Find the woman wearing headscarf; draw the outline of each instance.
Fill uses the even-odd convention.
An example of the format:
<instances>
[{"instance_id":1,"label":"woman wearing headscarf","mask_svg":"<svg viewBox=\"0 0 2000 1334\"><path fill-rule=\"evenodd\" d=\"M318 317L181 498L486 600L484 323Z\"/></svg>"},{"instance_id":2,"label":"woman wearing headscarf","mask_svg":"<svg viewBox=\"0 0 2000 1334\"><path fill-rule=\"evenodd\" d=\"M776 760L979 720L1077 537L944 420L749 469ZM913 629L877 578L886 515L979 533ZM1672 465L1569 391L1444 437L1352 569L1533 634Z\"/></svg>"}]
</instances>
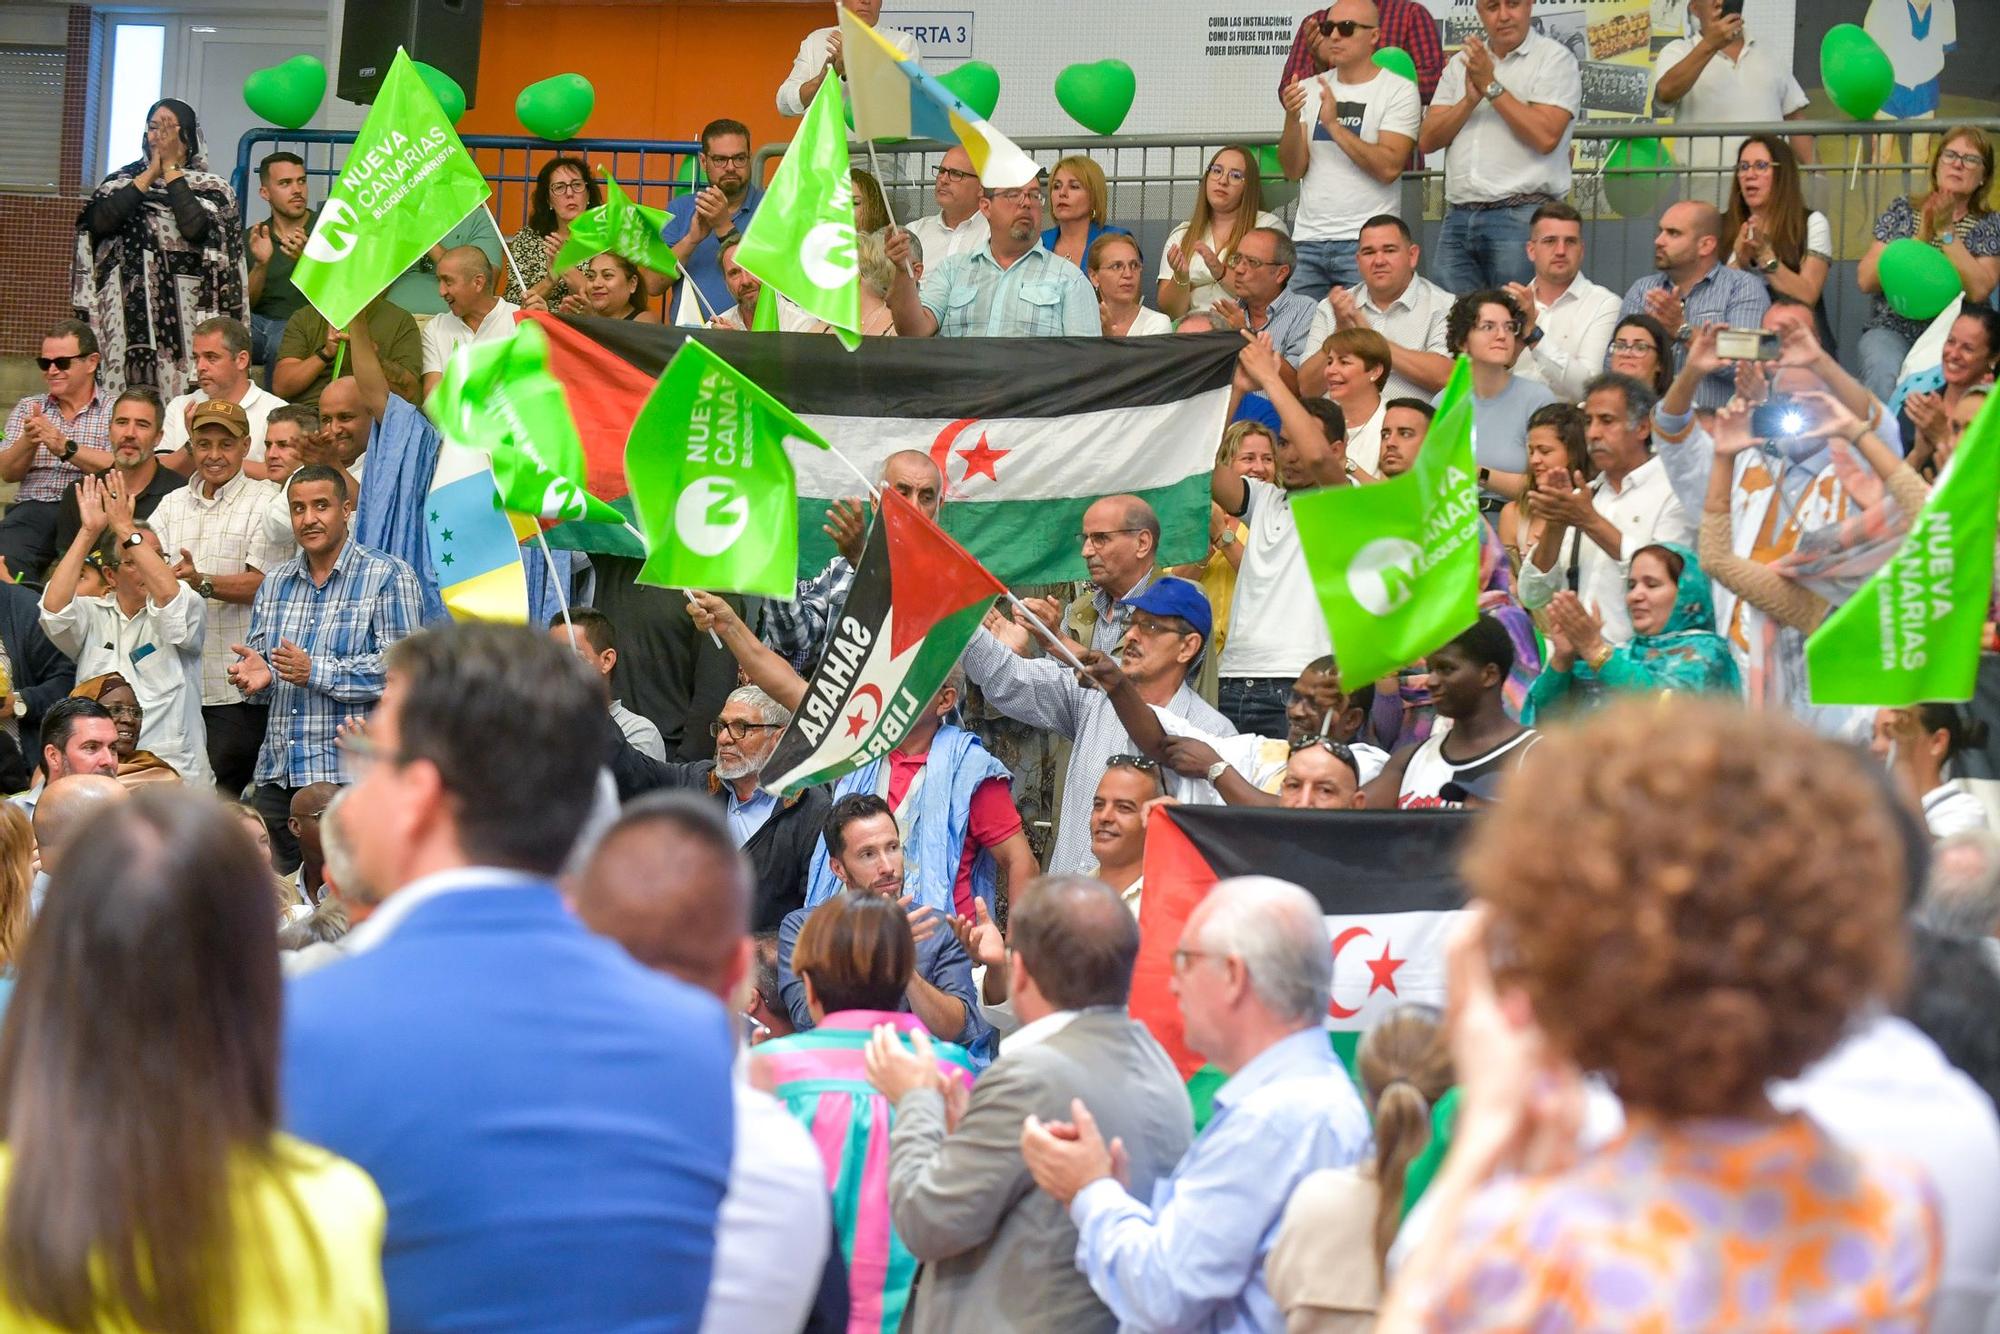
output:
<instances>
[{"instance_id":1,"label":"woman wearing headscarf","mask_svg":"<svg viewBox=\"0 0 2000 1334\"><path fill-rule=\"evenodd\" d=\"M118 168L96 188L78 219L71 295L76 314L96 330L102 354L100 380L112 389L149 385L168 398L189 390L194 375L190 342L195 324L218 315L247 321L246 274L242 226L228 181L210 171L193 109L177 99L162 99L149 110L143 157Z\"/></svg>"},{"instance_id":2,"label":"woman wearing headscarf","mask_svg":"<svg viewBox=\"0 0 2000 1334\"><path fill-rule=\"evenodd\" d=\"M1551 659L1530 689L1521 720L1527 725L1567 710L1589 707L1611 692L1740 693L1741 679L1726 641L1716 633L1710 585L1692 550L1675 543L1657 543L1638 549L1629 566L1627 604L1634 632L1632 639L1612 647L1601 635L1601 621L1571 592L1558 593L1549 606Z\"/></svg>"},{"instance_id":3,"label":"woman wearing headscarf","mask_svg":"<svg viewBox=\"0 0 2000 1334\"><path fill-rule=\"evenodd\" d=\"M138 744L143 728L143 710L133 686L122 673L112 672L98 675L76 684L71 696L94 699L111 713L115 728L114 753L119 763L117 778L127 788L156 781L177 781L182 777L173 766L149 750L141 749Z\"/></svg>"}]
</instances>

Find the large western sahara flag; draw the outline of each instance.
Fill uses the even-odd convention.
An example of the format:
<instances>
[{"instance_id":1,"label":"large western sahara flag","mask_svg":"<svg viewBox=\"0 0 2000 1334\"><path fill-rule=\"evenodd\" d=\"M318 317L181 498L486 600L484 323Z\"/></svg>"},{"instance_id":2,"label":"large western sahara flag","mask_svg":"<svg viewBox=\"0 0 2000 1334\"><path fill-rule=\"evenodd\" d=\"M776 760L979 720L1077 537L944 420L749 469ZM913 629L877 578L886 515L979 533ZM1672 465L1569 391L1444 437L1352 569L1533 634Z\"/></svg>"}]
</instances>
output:
<instances>
[{"instance_id":1,"label":"large western sahara flag","mask_svg":"<svg viewBox=\"0 0 2000 1334\"><path fill-rule=\"evenodd\" d=\"M1456 869L1461 848L1475 815L1455 812L1336 812L1183 805L1157 808L1148 822L1138 956L1129 1007L1171 1054L1185 1077L1193 1075L1204 1061L1186 1046L1180 1012L1171 990L1172 956L1189 915L1218 880L1247 875L1268 875L1300 885L1318 899L1325 913L1335 966L1328 1022L1334 1047L1351 1066L1355 1044L1387 1011L1407 1002L1443 1006L1446 987L1445 945L1466 897Z\"/></svg>"},{"instance_id":2,"label":"large western sahara flag","mask_svg":"<svg viewBox=\"0 0 2000 1334\"><path fill-rule=\"evenodd\" d=\"M893 490L884 490L848 595L828 631L827 647L791 723L764 768L764 788L786 794L810 784L832 781L892 751L944 681L1003 586L933 522Z\"/></svg>"},{"instance_id":3,"label":"large western sahara flag","mask_svg":"<svg viewBox=\"0 0 2000 1334\"><path fill-rule=\"evenodd\" d=\"M1096 497L1130 491L1148 499L1162 520L1164 563L1198 562L1208 552L1209 477L1227 413L1230 380L1242 339L1233 334L1117 339L865 339L854 354L826 335L710 331L536 312L532 316L549 335L549 369L564 384L584 446L588 490L632 517L623 457L633 421L671 356L691 334L801 418L815 433L872 476L890 453L908 448L929 454L945 472L949 500L940 515L945 530L1009 585L1085 578L1078 539L1084 511ZM821 530L830 503L860 491L854 475L829 453L802 450L797 458L799 570L816 574L835 553ZM552 545L637 558L645 556L634 536L611 524L565 524L547 534Z\"/></svg>"}]
</instances>

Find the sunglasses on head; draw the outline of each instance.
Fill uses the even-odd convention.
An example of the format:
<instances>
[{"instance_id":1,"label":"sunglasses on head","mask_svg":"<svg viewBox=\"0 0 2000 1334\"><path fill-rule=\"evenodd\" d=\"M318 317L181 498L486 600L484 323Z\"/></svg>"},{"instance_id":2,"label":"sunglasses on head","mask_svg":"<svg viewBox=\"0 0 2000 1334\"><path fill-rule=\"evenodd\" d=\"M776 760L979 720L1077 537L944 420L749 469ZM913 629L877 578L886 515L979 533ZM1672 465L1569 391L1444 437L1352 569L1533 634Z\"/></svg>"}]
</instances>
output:
<instances>
[{"instance_id":1,"label":"sunglasses on head","mask_svg":"<svg viewBox=\"0 0 2000 1334\"><path fill-rule=\"evenodd\" d=\"M1352 766L1355 762L1351 749L1345 744L1325 735L1315 735L1302 738L1289 746L1290 754L1296 754L1303 750L1317 747L1325 750L1339 760Z\"/></svg>"},{"instance_id":2,"label":"sunglasses on head","mask_svg":"<svg viewBox=\"0 0 2000 1334\"><path fill-rule=\"evenodd\" d=\"M1131 753L1112 755L1106 762L1107 768L1130 768L1149 773L1157 772L1159 767L1156 761L1142 755Z\"/></svg>"},{"instance_id":3,"label":"sunglasses on head","mask_svg":"<svg viewBox=\"0 0 2000 1334\"><path fill-rule=\"evenodd\" d=\"M1343 38L1351 38L1358 30L1374 30L1377 25L1348 20L1321 19L1319 26L1321 36L1330 36L1336 33Z\"/></svg>"},{"instance_id":4,"label":"sunglasses on head","mask_svg":"<svg viewBox=\"0 0 2000 1334\"><path fill-rule=\"evenodd\" d=\"M38 356L34 359L39 368L45 372L53 369L59 371L67 371L73 363L78 362L84 359L84 355L64 355L66 356L46 357Z\"/></svg>"}]
</instances>

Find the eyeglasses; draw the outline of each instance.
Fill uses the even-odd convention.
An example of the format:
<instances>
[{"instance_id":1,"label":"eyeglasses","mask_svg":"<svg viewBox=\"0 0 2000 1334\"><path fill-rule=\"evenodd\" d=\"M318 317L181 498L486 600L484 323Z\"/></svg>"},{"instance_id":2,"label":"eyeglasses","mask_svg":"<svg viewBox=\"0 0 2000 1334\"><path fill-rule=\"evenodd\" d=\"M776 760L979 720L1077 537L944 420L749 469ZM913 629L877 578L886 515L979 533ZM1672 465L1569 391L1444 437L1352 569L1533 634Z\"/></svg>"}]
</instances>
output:
<instances>
[{"instance_id":1,"label":"eyeglasses","mask_svg":"<svg viewBox=\"0 0 2000 1334\"><path fill-rule=\"evenodd\" d=\"M1148 773L1156 773L1159 767L1157 762L1145 756L1133 753L1123 753L1110 756L1106 762L1107 768L1129 768Z\"/></svg>"},{"instance_id":2,"label":"eyeglasses","mask_svg":"<svg viewBox=\"0 0 2000 1334\"><path fill-rule=\"evenodd\" d=\"M68 371L72 364L85 358L81 355L74 356L36 357L35 362L42 371L46 372L52 369L58 371Z\"/></svg>"},{"instance_id":3,"label":"eyeglasses","mask_svg":"<svg viewBox=\"0 0 2000 1334\"><path fill-rule=\"evenodd\" d=\"M1984 159L1981 155L1974 153L1966 153L1948 149L1939 154L1939 160L1940 166L1947 163L1965 167L1984 166Z\"/></svg>"},{"instance_id":4,"label":"eyeglasses","mask_svg":"<svg viewBox=\"0 0 2000 1334\"><path fill-rule=\"evenodd\" d=\"M114 720L127 719L138 721L142 718L141 708L135 704L122 704L120 705L105 705L106 710Z\"/></svg>"},{"instance_id":5,"label":"eyeglasses","mask_svg":"<svg viewBox=\"0 0 2000 1334\"><path fill-rule=\"evenodd\" d=\"M582 194L586 193L587 188L585 183L581 181L557 181L551 183L550 190L552 194Z\"/></svg>"},{"instance_id":6,"label":"eyeglasses","mask_svg":"<svg viewBox=\"0 0 2000 1334\"><path fill-rule=\"evenodd\" d=\"M1254 272L1266 267L1281 267L1281 263L1274 259L1262 259L1238 252L1230 256L1227 262L1228 268L1244 267Z\"/></svg>"},{"instance_id":7,"label":"eyeglasses","mask_svg":"<svg viewBox=\"0 0 2000 1334\"><path fill-rule=\"evenodd\" d=\"M1011 205L1017 205L1030 200L1040 201L1039 189L1022 189L1016 188L990 192L987 197L993 202Z\"/></svg>"},{"instance_id":8,"label":"eyeglasses","mask_svg":"<svg viewBox=\"0 0 2000 1334\"><path fill-rule=\"evenodd\" d=\"M1651 341L1616 340L1609 344L1609 352L1629 355L1646 354L1657 354L1658 347Z\"/></svg>"},{"instance_id":9,"label":"eyeglasses","mask_svg":"<svg viewBox=\"0 0 2000 1334\"><path fill-rule=\"evenodd\" d=\"M1231 183L1242 183L1246 178L1245 172L1239 169L1229 169L1218 163L1209 165L1206 174L1209 179L1226 180Z\"/></svg>"},{"instance_id":10,"label":"eyeglasses","mask_svg":"<svg viewBox=\"0 0 2000 1334\"><path fill-rule=\"evenodd\" d=\"M977 173L947 167L941 165L935 169L935 174L938 179L960 182L977 179Z\"/></svg>"},{"instance_id":11,"label":"eyeglasses","mask_svg":"<svg viewBox=\"0 0 2000 1334\"><path fill-rule=\"evenodd\" d=\"M705 152L701 155L710 163L722 166L747 166L751 159L751 154L747 153L724 155Z\"/></svg>"},{"instance_id":12,"label":"eyeglasses","mask_svg":"<svg viewBox=\"0 0 2000 1334\"><path fill-rule=\"evenodd\" d=\"M1322 36L1330 36L1337 32L1343 38L1350 38L1359 30L1374 31L1377 25L1348 20L1322 19L1319 24L1319 30Z\"/></svg>"},{"instance_id":13,"label":"eyeglasses","mask_svg":"<svg viewBox=\"0 0 2000 1334\"><path fill-rule=\"evenodd\" d=\"M720 739L726 730L732 740L740 742L752 731L765 730L781 730L785 724L769 724L749 722L738 720L719 720L710 724L709 733L712 738Z\"/></svg>"},{"instance_id":14,"label":"eyeglasses","mask_svg":"<svg viewBox=\"0 0 2000 1334\"><path fill-rule=\"evenodd\" d=\"M1751 160L1737 163L1736 174L1740 176L1746 176L1770 174L1774 172L1775 166L1774 162Z\"/></svg>"},{"instance_id":15,"label":"eyeglasses","mask_svg":"<svg viewBox=\"0 0 2000 1334\"><path fill-rule=\"evenodd\" d=\"M1481 334L1490 335L1504 332L1518 336L1521 329L1520 323L1512 321L1500 322L1486 320L1479 322L1473 326L1473 331Z\"/></svg>"},{"instance_id":16,"label":"eyeglasses","mask_svg":"<svg viewBox=\"0 0 2000 1334\"><path fill-rule=\"evenodd\" d=\"M1144 269L1140 261L1133 259L1130 260L1107 261L1099 265L1099 271L1113 273L1140 272Z\"/></svg>"},{"instance_id":17,"label":"eyeglasses","mask_svg":"<svg viewBox=\"0 0 2000 1334\"><path fill-rule=\"evenodd\" d=\"M1208 951L1187 949L1175 949L1171 956L1171 966L1175 973L1185 972L1192 961L1205 958L1228 957Z\"/></svg>"},{"instance_id":18,"label":"eyeglasses","mask_svg":"<svg viewBox=\"0 0 2000 1334\"><path fill-rule=\"evenodd\" d=\"M1099 532L1084 532L1079 535L1081 545L1085 550L1108 545L1115 536L1140 532L1142 529L1129 527Z\"/></svg>"}]
</instances>

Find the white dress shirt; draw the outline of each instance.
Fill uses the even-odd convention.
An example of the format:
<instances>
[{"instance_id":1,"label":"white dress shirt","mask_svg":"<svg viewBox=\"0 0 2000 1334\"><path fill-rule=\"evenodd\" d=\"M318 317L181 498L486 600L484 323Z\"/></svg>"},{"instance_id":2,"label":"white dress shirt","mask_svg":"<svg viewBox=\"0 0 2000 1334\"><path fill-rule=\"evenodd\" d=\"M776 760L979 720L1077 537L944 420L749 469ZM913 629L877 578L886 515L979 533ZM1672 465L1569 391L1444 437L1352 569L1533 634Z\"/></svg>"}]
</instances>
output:
<instances>
[{"instance_id":1,"label":"white dress shirt","mask_svg":"<svg viewBox=\"0 0 2000 1334\"><path fill-rule=\"evenodd\" d=\"M1688 35L1672 41L1655 55L1655 113L1689 124L1774 123L1807 106L1809 100L1793 73L1753 39L1746 38L1736 59L1720 53L1711 58L1693 85L1678 103L1664 103L1658 96L1658 77L1673 69L1701 43L1699 35ZM1742 137L1675 139L1672 150L1677 160L1695 171L1691 179L1702 197L1726 205L1735 159L1743 141Z\"/></svg>"},{"instance_id":2,"label":"white dress shirt","mask_svg":"<svg viewBox=\"0 0 2000 1334\"><path fill-rule=\"evenodd\" d=\"M791 118L802 117L807 106L801 95L802 86L816 77L827 64L833 38L839 35L839 26L828 26L809 33L802 42L791 71L777 92L776 103L781 115ZM878 27L876 33L907 57L918 55L915 38L906 30Z\"/></svg>"},{"instance_id":3,"label":"white dress shirt","mask_svg":"<svg viewBox=\"0 0 2000 1334\"><path fill-rule=\"evenodd\" d=\"M940 213L914 218L906 224L906 230L916 237L921 248L923 264L927 267L953 255L974 253L988 249L990 241L990 223L983 210L976 210L955 228L947 226Z\"/></svg>"},{"instance_id":4,"label":"white dress shirt","mask_svg":"<svg viewBox=\"0 0 2000 1334\"><path fill-rule=\"evenodd\" d=\"M465 345L508 340L516 330L515 316L519 308L503 298L483 317L476 331L448 309L433 315L422 331L422 371L426 374L441 373L453 352Z\"/></svg>"},{"instance_id":5,"label":"white dress shirt","mask_svg":"<svg viewBox=\"0 0 2000 1334\"><path fill-rule=\"evenodd\" d=\"M1404 291L1385 306L1377 306L1363 283L1349 289L1367 326L1383 334L1390 343L1413 350L1446 354L1448 315L1456 297L1420 274L1413 274ZM1329 297L1318 304L1307 338L1309 352L1319 350L1336 329L1336 317ZM1437 391L1420 386L1392 370L1381 395L1385 401L1399 397L1417 397L1429 401Z\"/></svg>"},{"instance_id":6,"label":"white dress shirt","mask_svg":"<svg viewBox=\"0 0 2000 1334\"><path fill-rule=\"evenodd\" d=\"M171 454L186 446L189 439L188 414L195 405L208 401L210 397L206 390L197 390L174 397L165 407L160 441L155 447L156 454ZM248 419L250 444L247 458L260 462L265 455L264 439L270 413L288 402L250 382L239 402Z\"/></svg>"},{"instance_id":7,"label":"white dress shirt","mask_svg":"<svg viewBox=\"0 0 2000 1334\"><path fill-rule=\"evenodd\" d=\"M1565 45L1532 31L1514 51L1496 60L1494 78L1521 103L1560 106L1570 117L1553 152L1544 154L1525 144L1490 101L1481 99L1460 129L1446 152L1446 195L1448 204L1488 202L1531 191L1559 198L1571 188L1571 133L1581 106L1581 80L1578 62ZM1432 105L1442 107L1459 103L1466 94L1466 57L1462 51L1450 57L1439 79Z\"/></svg>"},{"instance_id":8,"label":"white dress shirt","mask_svg":"<svg viewBox=\"0 0 2000 1334\"><path fill-rule=\"evenodd\" d=\"M1622 296L1593 282L1580 273L1554 302L1538 308L1536 323L1543 336L1516 361L1514 374L1543 384L1555 392L1563 402L1580 402L1587 382L1604 371L1606 356L1620 313Z\"/></svg>"},{"instance_id":9,"label":"white dress shirt","mask_svg":"<svg viewBox=\"0 0 2000 1334\"><path fill-rule=\"evenodd\" d=\"M735 1334L739 1331L801 1329L816 1297L833 1235L824 1166L809 1134L775 1097L746 1084L740 1056L734 1085L735 1145L726 1192L717 1217L712 1277L700 1328L704 1334Z\"/></svg>"},{"instance_id":10,"label":"white dress shirt","mask_svg":"<svg viewBox=\"0 0 2000 1334\"><path fill-rule=\"evenodd\" d=\"M75 661L79 681L116 671L131 684L143 714L138 744L171 766L188 784L207 785L214 782L206 756L201 690L201 675L206 618L203 601L187 583L177 581L175 596L162 607L149 601L137 615L125 617L114 595L75 597L59 612L40 611L40 626L58 650Z\"/></svg>"},{"instance_id":11,"label":"white dress shirt","mask_svg":"<svg viewBox=\"0 0 2000 1334\"><path fill-rule=\"evenodd\" d=\"M1592 482L1594 508L1614 525L1621 537L1621 556L1614 558L1595 542L1572 528L1566 532L1553 567L1543 572L1531 558L1523 562L1520 574L1520 600L1530 611L1544 607L1567 585L1567 572L1574 554L1579 574L1577 595L1602 615L1604 641L1615 645L1631 639L1633 632L1626 604L1626 577L1631 555L1643 547L1658 542L1693 544L1695 527L1684 512L1658 457L1652 456L1626 476L1621 487L1614 488L1603 474Z\"/></svg>"},{"instance_id":12,"label":"white dress shirt","mask_svg":"<svg viewBox=\"0 0 2000 1334\"><path fill-rule=\"evenodd\" d=\"M235 575L251 570L268 572L295 554L296 543L278 543L268 523L272 496L282 493L275 484L238 474L211 496L203 494L206 484L198 474L188 485L163 497L149 519L170 564L177 561L182 548L191 552L196 570L208 577ZM248 641L252 605L218 600L208 603L201 690L203 704L219 706L244 703L244 695L227 679L227 669L238 659L228 646Z\"/></svg>"}]
</instances>

